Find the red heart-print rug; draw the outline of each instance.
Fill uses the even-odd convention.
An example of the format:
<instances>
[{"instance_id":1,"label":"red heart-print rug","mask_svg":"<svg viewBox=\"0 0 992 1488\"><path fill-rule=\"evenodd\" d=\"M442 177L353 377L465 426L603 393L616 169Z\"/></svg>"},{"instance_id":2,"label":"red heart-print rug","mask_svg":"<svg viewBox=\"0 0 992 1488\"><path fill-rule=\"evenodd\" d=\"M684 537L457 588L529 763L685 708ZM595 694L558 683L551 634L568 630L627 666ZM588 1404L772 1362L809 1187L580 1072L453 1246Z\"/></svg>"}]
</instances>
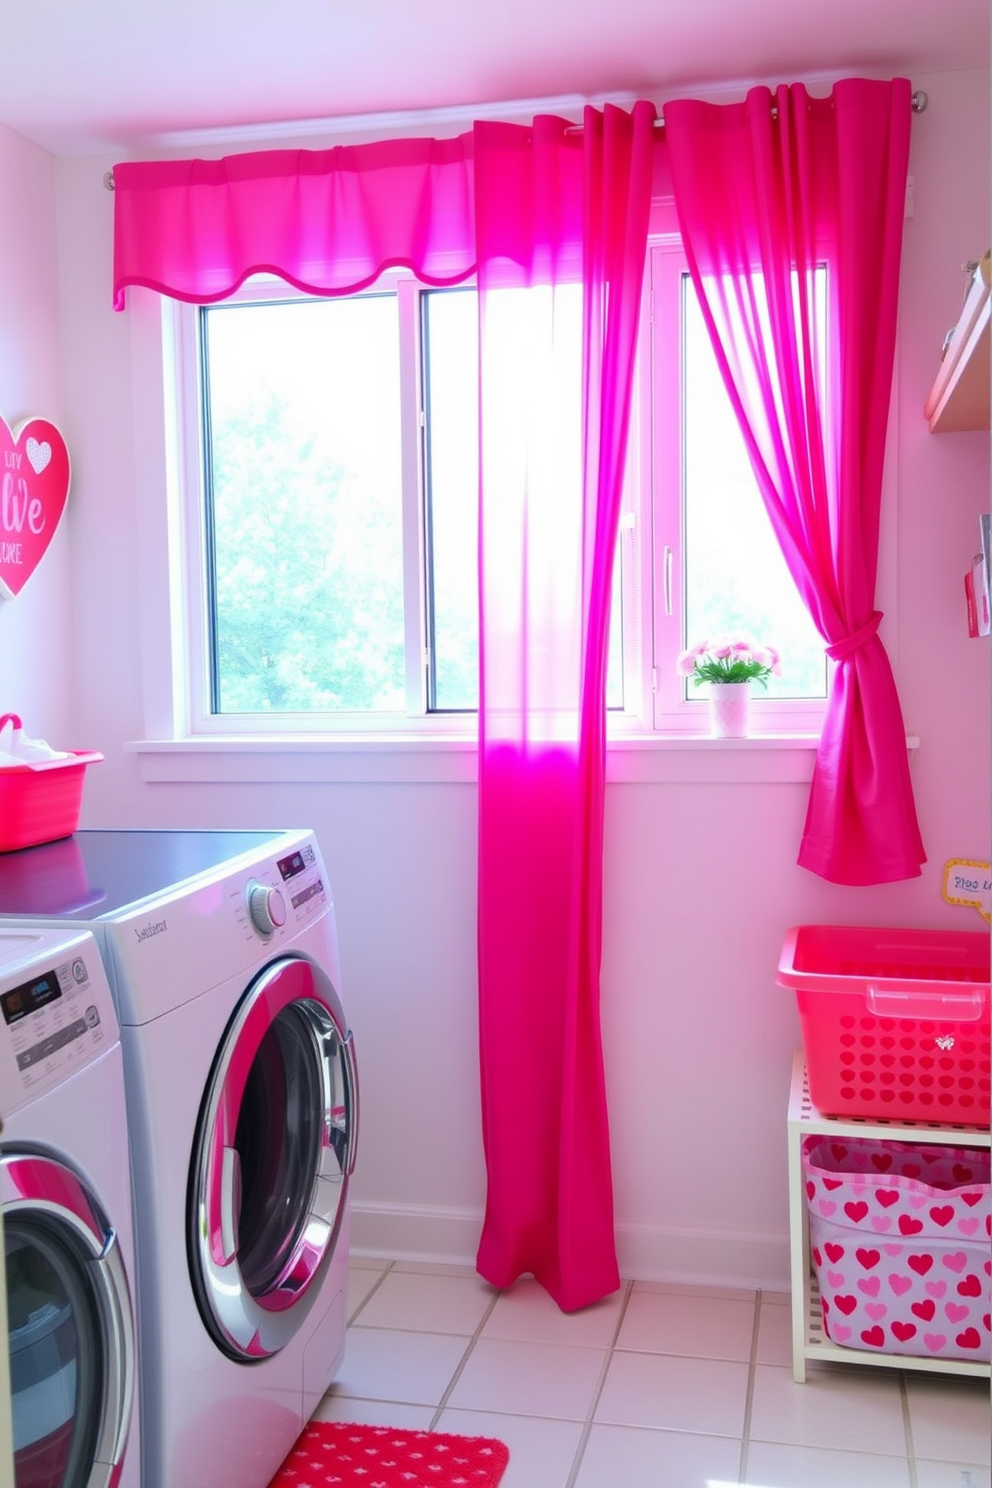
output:
<instances>
[{"instance_id":1,"label":"red heart-print rug","mask_svg":"<svg viewBox=\"0 0 992 1488\"><path fill-rule=\"evenodd\" d=\"M509 1452L504 1443L494 1439L337 1422L310 1422L284 1462L269 1488L390 1488L496 1488L508 1464Z\"/></svg>"}]
</instances>

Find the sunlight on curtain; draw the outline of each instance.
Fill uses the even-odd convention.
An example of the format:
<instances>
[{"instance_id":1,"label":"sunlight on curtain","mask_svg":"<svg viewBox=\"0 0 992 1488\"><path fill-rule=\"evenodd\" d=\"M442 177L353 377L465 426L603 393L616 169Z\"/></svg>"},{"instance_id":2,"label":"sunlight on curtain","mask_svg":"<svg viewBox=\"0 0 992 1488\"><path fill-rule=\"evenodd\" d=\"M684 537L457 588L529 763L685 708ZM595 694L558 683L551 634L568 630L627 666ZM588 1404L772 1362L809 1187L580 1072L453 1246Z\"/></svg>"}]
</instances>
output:
<instances>
[{"instance_id":1,"label":"sunlight on curtain","mask_svg":"<svg viewBox=\"0 0 992 1488\"><path fill-rule=\"evenodd\" d=\"M632 112L586 110L581 134L560 119L538 118L532 128L481 124L476 130L476 200L482 409L480 518L479 981L481 1087L488 1188L477 1268L496 1286L531 1272L565 1311L591 1304L619 1286L613 1227L611 1162L599 1014L607 644L619 513L650 205L654 108L642 103Z\"/></svg>"},{"instance_id":2,"label":"sunlight on curtain","mask_svg":"<svg viewBox=\"0 0 992 1488\"><path fill-rule=\"evenodd\" d=\"M581 627L575 623L581 600L582 542L582 284L495 290L485 299L482 380L486 398L484 425L500 433L486 444L484 509L486 593L486 729L489 740L551 738L578 743L581 674Z\"/></svg>"}]
</instances>

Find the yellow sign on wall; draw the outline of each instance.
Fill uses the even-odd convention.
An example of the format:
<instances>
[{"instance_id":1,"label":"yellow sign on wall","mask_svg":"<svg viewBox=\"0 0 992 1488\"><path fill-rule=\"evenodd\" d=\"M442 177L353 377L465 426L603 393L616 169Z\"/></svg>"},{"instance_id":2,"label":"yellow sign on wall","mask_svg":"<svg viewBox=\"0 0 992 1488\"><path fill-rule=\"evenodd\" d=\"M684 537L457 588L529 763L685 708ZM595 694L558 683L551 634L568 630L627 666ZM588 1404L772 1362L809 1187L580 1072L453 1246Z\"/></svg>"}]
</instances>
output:
<instances>
[{"instance_id":1,"label":"yellow sign on wall","mask_svg":"<svg viewBox=\"0 0 992 1488\"><path fill-rule=\"evenodd\" d=\"M942 894L946 902L975 908L987 923L992 923L992 864L983 861L964 859L952 859L945 864Z\"/></svg>"}]
</instances>

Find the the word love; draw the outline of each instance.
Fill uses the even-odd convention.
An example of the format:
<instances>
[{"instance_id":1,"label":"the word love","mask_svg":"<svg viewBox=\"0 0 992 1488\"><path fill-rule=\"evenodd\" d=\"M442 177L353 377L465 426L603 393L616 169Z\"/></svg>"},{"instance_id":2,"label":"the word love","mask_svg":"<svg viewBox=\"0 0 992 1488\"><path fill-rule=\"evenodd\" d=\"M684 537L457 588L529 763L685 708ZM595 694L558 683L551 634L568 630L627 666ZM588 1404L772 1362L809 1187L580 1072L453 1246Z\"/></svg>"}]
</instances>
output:
<instances>
[{"instance_id":1,"label":"the word love","mask_svg":"<svg viewBox=\"0 0 992 1488\"><path fill-rule=\"evenodd\" d=\"M22 424L15 435L0 417L0 598L13 598L19 593L44 556L61 520L68 494L70 470L68 452L60 431L48 420L33 417Z\"/></svg>"}]
</instances>

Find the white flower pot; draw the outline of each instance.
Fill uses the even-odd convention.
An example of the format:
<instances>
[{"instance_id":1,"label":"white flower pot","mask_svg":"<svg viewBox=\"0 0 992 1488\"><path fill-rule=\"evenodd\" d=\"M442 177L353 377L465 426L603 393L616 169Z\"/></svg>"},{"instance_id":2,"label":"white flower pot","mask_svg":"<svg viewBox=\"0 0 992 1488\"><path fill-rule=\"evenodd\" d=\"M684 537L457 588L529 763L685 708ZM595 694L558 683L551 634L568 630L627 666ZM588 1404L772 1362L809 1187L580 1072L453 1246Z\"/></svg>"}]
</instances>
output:
<instances>
[{"instance_id":1,"label":"white flower pot","mask_svg":"<svg viewBox=\"0 0 992 1488\"><path fill-rule=\"evenodd\" d=\"M710 698L710 736L729 738L748 736L749 726L750 682L739 682L711 683Z\"/></svg>"}]
</instances>

